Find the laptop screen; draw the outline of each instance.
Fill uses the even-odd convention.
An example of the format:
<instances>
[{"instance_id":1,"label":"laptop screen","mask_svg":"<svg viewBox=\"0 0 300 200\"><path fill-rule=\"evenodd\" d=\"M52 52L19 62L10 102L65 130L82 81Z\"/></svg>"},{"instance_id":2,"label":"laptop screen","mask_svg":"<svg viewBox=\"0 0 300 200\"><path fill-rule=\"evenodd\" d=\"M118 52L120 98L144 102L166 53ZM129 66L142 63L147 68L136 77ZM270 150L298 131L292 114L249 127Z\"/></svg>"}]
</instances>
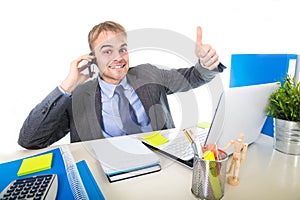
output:
<instances>
[{"instance_id":1,"label":"laptop screen","mask_svg":"<svg viewBox=\"0 0 300 200\"><path fill-rule=\"evenodd\" d=\"M226 89L221 96L213 121L208 134L208 137L205 144L217 144L218 148L223 148L232 140L237 139L239 133L243 132L245 135L244 142L250 144L254 142L258 137L261 132L263 126L267 116L267 108L269 100L270 95L279 87L279 83L271 83L247 86L231 88ZM233 153L233 148L227 150L229 154Z\"/></svg>"}]
</instances>

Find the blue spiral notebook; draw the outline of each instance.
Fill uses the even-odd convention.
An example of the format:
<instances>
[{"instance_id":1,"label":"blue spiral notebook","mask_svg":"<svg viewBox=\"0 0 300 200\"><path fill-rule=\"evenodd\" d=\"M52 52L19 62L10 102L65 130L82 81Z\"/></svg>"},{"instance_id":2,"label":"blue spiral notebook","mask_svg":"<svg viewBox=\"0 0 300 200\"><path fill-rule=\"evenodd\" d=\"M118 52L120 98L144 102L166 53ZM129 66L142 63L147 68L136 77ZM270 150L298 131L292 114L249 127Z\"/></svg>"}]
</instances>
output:
<instances>
[{"instance_id":1,"label":"blue spiral notebook","mask_svg":"<svg viewBox=\"0 0 300 200\"><path fill-rule=\"evenodd\" d=\"M20 177L27 177L35 175L46 174L51 174L53 173L58 175L58 189L57 198L58 200L63 199L74 199L70 186L68 182L67 174L64 166L64 162L59 148L52 150L37 155L47 154L48 153L53 153L52 168L42 171L26 175ZM104 197L93 176L85 160L76 163L76 165L86 191L88 195L89 199L95 199L104 200ZM16 160L0 164L0 192L12 181L16 179L20 178L17 173L21 165L24 158Z\"/></svg>"}]
</instances>

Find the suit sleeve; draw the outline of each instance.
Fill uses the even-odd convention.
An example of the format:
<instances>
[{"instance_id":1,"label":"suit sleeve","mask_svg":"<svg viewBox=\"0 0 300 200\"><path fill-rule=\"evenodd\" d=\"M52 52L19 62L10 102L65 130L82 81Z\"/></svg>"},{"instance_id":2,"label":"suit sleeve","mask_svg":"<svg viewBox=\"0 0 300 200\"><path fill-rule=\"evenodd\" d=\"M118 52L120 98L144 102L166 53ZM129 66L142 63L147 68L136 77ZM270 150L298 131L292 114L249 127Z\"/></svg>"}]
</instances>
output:
<instances>
[{"instance_id":1,"label":"suit sleeve","mask_svg":"<svg viewBox=\"0 0 300 200\"><path fill-rule=\"evenodd\" d=\"M214 79L216 75L222 72L226 67L221 63L219 64L217 68L213 70L209 70L201 66L200 61L199 61L195 64L196 65L189 68L183 68L168 70L163 73L162 74L161 80L165 80L164 81L163 85L165 85L167 90L167 94L170 94L178 92L182 92L187 91L191 89L196 88L209 82Z\"/></svg>"},{"instance_id":2,"label":"suit sleeve","mask_svg":"<svg viewBox=\"0 0 300 200\"><path fill-rule=\"evenodd\" d=\"M22 127L20 131L18 142L22 147L29 149L35 149L47 147L66 135L69 131L69 124L70 119L68 111L68 107L71 106L71 97L68 97L62 94L58 87L57 87L40 103L32 110L24 122Z\"/></svg>"}]
</instances>

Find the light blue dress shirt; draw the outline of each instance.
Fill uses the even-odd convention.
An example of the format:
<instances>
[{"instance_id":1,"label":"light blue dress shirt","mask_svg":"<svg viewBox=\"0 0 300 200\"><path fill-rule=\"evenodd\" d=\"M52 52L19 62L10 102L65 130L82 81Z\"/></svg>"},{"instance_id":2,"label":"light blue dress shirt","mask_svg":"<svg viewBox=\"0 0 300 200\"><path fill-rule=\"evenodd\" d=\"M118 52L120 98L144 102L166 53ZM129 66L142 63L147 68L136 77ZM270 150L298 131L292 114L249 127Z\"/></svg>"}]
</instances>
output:
<instances>
[{"instance_id":1,"label":"light blue dress shirt","mask_svg":"<svg viewBox=\"0 0 300 200\"><path fill-rule=\"evenodd\" d=\"M117 85L110 84L104 81L98 76L99 84L101 89L102 107L103 126L102 129L104 137L109 137L120 136L125 135L124 131L122 130L123 126L121 122L118 106L118 96L114 95L114 91ZM124 89L125 96L129 99L129 101L136 113L138 123L143 133L144 132L149 132L153 130L151 124L149 123L149 119L139 98L136 93L133 89L131 85L127 81L126 77L121 81L120 85L122 85Z\"/></svg>"}]
</instances>

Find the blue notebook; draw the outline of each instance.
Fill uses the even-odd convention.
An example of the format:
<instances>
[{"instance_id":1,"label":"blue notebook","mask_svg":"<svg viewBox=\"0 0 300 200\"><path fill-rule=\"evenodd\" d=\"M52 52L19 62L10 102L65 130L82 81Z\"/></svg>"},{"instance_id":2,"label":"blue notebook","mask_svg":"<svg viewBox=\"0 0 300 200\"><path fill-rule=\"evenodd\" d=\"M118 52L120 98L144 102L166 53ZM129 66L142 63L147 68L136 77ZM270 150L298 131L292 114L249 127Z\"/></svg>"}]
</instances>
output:
<instances>
[{"instance_id":1,"label":"blue notebook","mask_svg":"<svg viewBox=\"0 0 300 200\"><path fill-rule=\"evenodd\" d=\"M40 155L49 153L53 153L52 167L50 169L23 176L21 177L27 177L35 175L46 174L50 174L54 173L58 175L58 187L57 200L64 199L73 199L72 191L69 185L67 176L64 165L64 162L59 148L53 150L45 152L37 155ZM88 195L90 199L98 199L102 200L104 197L86 163L84 159L76 164L82 180ZM0 164L0 192L12 181L16 179L20 178L17 173L21 165L23 159L18 159L20 160L16 160Z\"/></svg>"},{"instance_id":2,"label":"blue notebook","mask_svg":"<svg viewBox=\"0 0 300 200\"><path fill-rule=\"evenodd\" d=\"M104 199L104 197L99 188L92 174L89 169L85 160L83 160L77 163L77 167L78 169L82 180L85 188L87 192L89 199L105 200Z\"/></svg>"}]
</instances>

